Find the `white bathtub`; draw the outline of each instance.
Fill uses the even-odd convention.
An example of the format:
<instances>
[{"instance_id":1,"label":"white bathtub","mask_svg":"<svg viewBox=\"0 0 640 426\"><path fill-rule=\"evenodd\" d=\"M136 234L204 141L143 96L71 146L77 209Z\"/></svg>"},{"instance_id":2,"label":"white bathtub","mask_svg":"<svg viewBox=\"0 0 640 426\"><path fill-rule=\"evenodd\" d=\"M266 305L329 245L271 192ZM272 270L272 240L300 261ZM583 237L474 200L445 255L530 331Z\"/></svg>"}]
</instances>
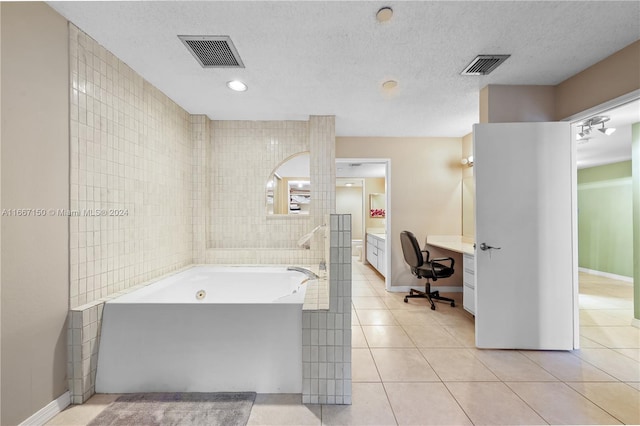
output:
<instances>
[{"instance_id":1,"label":"white bathtub","mask_svg":"<svg viewBox=\"0 0 640 426\"><path fill-rule=\"evenodd\" d=\"M302 306L305 294L307 275L296 271L287 271L285 267L247 267L197 266L107 302L104 307L96 379L96 393L161 392L187 391L196 392L233 391L253 391L261 393L302 393Z\"/></svg>"}]
</instances>

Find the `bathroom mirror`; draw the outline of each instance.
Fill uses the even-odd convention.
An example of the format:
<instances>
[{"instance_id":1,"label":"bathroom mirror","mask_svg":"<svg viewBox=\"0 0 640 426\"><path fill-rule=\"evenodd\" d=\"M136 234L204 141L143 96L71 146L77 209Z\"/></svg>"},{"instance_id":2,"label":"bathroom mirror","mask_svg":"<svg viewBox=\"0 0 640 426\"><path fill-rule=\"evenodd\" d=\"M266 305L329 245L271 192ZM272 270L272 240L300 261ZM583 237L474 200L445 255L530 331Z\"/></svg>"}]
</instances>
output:
<instances>
[{"instance_id":1,"label":"bathroom mirror","mask_svg":"<svg viewBox=\"0 0 640 426\"><path fill-rule=\"evenodd\" d=\"M310 214L311 193L310 170L310 159L309 152L303 152L294 155L288 158L278 165L275 170L271 173L266 184L266 201L267 215L306 215Z\"/></svg>"},{"instance_id":2,"label":"bathroom mirror","mask_svg":"<svg viewBox=\"0 0 640 426\"><path fill-rule=\"evenodd\" d=\"M383 193L371 193L369 196L369 210L371 218L385 218L386 214L386 195Z\"/></svg>"}]
</instances>

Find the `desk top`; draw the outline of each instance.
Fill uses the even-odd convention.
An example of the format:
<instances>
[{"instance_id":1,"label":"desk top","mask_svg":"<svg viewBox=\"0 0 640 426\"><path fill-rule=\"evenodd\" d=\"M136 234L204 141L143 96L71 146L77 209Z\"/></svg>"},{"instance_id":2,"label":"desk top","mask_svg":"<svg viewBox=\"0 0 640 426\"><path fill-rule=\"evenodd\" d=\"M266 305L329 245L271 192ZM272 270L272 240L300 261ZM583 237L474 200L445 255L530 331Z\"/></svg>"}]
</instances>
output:
<instances>
[{"instance_id":1,"label":"desk top","mask_svg":"<svg viewBox=\"0 0 640 426\"><path fill-rule=\"evenodd\" d=\"M474 243L472 239L458 235L431 235L427 237L427 244L456 252L474 255L475 254Z\"/></svg>"}]
</instances>

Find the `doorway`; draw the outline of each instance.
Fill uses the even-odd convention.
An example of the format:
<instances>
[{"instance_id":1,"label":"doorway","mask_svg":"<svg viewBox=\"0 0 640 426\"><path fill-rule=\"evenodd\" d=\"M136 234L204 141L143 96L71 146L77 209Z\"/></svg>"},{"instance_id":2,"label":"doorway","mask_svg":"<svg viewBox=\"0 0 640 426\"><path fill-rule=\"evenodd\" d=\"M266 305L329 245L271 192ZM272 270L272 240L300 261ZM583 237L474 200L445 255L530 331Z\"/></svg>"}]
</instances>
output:
<instances>
[{"instance_id":1,"label":"doorway","mask_svg":"<svg viewBox=\"0 0 640 426\"><path fill-rule=\"evenodd\" d=\"M633 319L633 289L640 284L633 282L633 195L631 169L632 155L631 125L640 122L640 101L638 92L629 95L581 113L566 120L571 122L572 135L577 142L577 228L579 275L579 302L582 312L579 326L601 325L621 325L622 314L629 314Z\"/></svg>"},{"instance_id":2,"label":"doorway","mask_svg":"<svg viewBox=\"0 0 640 426\"><path fill-rule=\"evenodd\" d=\"M389 233L390 215L390 194L389 189L390 159L345 158L347 159L336 159L336 213L352 215L352 255L357 257L354 260L367 265L385 278L385 288L389 290L391 273L390 268L390 245L386 237Z\"/></svg>"}]
</instances>

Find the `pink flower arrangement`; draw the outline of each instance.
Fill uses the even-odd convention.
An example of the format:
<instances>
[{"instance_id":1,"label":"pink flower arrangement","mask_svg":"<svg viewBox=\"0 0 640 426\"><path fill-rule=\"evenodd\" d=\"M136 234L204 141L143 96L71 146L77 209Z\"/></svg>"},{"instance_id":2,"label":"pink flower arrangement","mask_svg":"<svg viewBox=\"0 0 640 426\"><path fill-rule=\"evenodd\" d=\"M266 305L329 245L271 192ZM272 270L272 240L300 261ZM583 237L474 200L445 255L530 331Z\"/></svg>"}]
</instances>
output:
<instances>
[{"instance_id":1,"label":"pink flower arrangement","mask_svg":"<svg viewBox=\"0 0 640 426\"><path fill-rule=\"evenodd\" d=\"M375 218L384 218L385 216L385 209L371 209L370 212L370 217Z\"/></svg>"}]
</instances>

